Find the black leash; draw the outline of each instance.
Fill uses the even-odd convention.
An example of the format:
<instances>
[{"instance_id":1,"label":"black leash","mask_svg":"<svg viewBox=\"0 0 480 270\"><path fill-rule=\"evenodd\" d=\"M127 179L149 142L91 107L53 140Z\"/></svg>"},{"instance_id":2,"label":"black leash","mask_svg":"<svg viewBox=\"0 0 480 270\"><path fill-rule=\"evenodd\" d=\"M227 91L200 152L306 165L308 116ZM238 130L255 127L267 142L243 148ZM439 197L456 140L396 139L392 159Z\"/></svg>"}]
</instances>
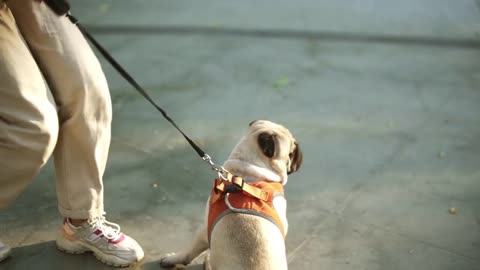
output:
<instances>
[{"instance_id":1,"label":"black leash","mask_svg":"<svg viewBox=\"0 0 480 270\"><path fill-rule=\"evenodd\" d=\"M165 110L155 103L154 101L147 93L113 57L104 47L100 45L97 41L79 22L70 12L70 5L64 0L46 0L44 1L58 16L66 16L72 23L76 25L81 32L98 50L105 58L119 73L127 81L149 102L162 114L164 118L174 126L183 136L200 157L210 165L212 169L220 173L227 172L222 166L217 165L212 161L211 157L202 150L192 139L188 137L168 115Z\"/></svg>"},{"instance_id":2,"label":"black leash","mask_svg":"<svg viewBox=\"0 0 480 270\"><path fill-rule=\"evenodd\" d=\"M194 149L200 157L205 156L205 152L188 137L177 125L168 115L165 110L155 103L153 100L146 92L113 57L109 54L107 50L102 46L88 33L84 27L79 24L77 19L72 15L68 13L66 16L76 25L82 33L98 50L105 58L119 73L124 79L128 81L131 85L165 117L185 138Z\"/></svg>"}]
</instances>

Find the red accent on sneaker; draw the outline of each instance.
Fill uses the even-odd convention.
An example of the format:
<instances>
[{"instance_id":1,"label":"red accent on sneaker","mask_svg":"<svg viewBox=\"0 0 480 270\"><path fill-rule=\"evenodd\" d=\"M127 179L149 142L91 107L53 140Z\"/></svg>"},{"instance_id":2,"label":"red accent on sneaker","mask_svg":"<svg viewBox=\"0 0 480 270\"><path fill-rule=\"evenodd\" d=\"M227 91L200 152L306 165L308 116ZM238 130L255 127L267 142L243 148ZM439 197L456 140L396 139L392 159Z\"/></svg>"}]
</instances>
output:
<instances>
[{"instance_id":1,"label":"red accent on sneaker","mask_svg":"<svg viewBox=\"0 0 480 270\"><path fill-rule=\"evenodd\" d=\"M115 240L109 240L109 243L116 244L120 243L121 242L125 239L125 236L122 234L120 237Z\"/></svg>"},{"instance_id":2,"label":"red accent on sneaker","mask_svg":"<svg viewBox=\"0 0 480 270\"><path fill-rule=\"evenodd\" d=\"M97 229L94 233L95 234L98 236L101 236L99 235L103 234L101 230Z\"/></svg>"}]
</instances>

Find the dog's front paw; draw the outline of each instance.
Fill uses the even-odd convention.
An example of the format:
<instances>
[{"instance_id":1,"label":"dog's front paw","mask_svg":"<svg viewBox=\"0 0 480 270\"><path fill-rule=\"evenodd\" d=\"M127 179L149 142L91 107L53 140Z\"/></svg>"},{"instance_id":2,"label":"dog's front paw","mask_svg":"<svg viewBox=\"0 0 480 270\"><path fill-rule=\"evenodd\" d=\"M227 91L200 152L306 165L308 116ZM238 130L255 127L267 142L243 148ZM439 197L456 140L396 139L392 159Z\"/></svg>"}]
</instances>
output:
<instances>
[{"instance_id":1,"label":"dog's front paw","mask_svg":"<svg viewBox=\"0 0 480 270\"><path fill-rule=\"evenodd\" d=\"M189 263L186 257L182 254L170 253L165 257L160 260L160 265L165 268L171 268L179 264L186 265Z\"/></svg>"}]
</instances>

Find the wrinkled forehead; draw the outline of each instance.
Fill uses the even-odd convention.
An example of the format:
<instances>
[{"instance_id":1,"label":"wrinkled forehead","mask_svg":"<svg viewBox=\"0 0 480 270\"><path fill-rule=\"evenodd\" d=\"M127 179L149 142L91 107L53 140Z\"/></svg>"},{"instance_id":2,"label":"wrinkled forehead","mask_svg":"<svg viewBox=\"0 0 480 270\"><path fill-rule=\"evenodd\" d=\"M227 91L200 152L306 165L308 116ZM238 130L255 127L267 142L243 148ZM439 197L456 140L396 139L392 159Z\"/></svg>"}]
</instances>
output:
<instances>
[{"instance_id":1,"label":"wrinkled forehead","mask_svg":"<svg viewBox=\"0 0 480 270\"><path fill-rule=\"evenodd\" d=\"M270 121L263 120L259 120L252 123L252 124L249 128L250 133L259 133L266 132L276 134L276 135L292 141L295 141L295 139L289 130L283 126L279 124L274 123Z\"/></svg>"}]
</instances>

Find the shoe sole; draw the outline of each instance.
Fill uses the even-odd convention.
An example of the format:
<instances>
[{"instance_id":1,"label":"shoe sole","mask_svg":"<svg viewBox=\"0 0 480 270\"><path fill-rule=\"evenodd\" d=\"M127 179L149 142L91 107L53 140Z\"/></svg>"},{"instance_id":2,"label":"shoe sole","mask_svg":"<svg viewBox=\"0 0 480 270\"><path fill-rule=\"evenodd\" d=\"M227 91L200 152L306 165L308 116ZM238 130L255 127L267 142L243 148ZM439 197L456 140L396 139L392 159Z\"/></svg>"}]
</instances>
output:
<instances>
[{"instance_id":1,"label":"shoe sole","mask_svg":"<svg viewBox=\"0 0 480 270\"><path fill-rule=\"evenodd\" d=\"M121 268L132 266L136 264L136 262L129 262L115 256L103 253L95 247L79 241L71 241L64 238L60 236L56 242L57 249L63 252L70 254L82 254L86 252L92 252L95 257L101 262L110 266L119 267L123 267Z\"/></svg>"}]
</instances>

